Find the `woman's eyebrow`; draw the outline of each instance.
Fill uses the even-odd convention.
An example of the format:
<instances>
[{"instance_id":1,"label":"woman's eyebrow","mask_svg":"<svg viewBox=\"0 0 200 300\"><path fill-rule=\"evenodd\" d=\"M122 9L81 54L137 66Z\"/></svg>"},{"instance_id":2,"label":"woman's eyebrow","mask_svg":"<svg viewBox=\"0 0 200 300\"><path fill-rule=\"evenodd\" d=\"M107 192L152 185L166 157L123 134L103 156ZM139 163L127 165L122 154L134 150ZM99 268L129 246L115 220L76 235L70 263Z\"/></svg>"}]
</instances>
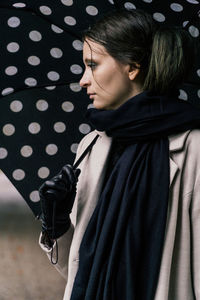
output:
<instances>
[{"instance_id":1,"label":"woman's eyebrow","mask_svg":"<svg viewBox=\"0 0 200 300\"><path fill-rule=\"evenodd\" d=\"M91 59L86 58L84 61L87 63L93 61L95 60L93 59L89 58Z\"/></svg>"}]
</instances>

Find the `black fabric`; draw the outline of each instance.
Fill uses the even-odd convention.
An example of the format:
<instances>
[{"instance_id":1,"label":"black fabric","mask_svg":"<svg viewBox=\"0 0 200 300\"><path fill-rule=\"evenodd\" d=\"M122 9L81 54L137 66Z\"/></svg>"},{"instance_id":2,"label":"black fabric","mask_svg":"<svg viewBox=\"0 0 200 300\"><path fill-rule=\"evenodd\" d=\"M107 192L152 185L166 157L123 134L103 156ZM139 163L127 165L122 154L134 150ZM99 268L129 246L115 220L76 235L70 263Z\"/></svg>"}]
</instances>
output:
<instances>
[{"instance_id":1,"label":"black fabric","mask_svg":"<svg viewBox=\"0 0 200 300\"><path fill-rule=\"evenodd\" d=\"M116 163L125 149L126 147L126 145L121 143L114 139L113 139L111 147L109 154L106 170L105 177L104 175L104 180L102 186L103 187L104 187Z\"/></svg>"},{"instance_id":2,"label":"black fabric","mask_svg":"<svg viewBox=\"0 0 200 300\"><path fill-rule=\"evenodd\" d=\"M190 104L175 97L153 96L145 91L129 100L116 110L103 110L91 109L86 113L90 122L96 129L104 131L120 143L126 145L125 149L115 164L105 185L97 205L86 230L80 248L80 262L72 293L71 300L83 299L88 300L122 300L153 300L157 283L161 259L166 221L169 190L169 148L168 135L197 127L200 127L200 113Z\"/></svg>"}]
</instances>

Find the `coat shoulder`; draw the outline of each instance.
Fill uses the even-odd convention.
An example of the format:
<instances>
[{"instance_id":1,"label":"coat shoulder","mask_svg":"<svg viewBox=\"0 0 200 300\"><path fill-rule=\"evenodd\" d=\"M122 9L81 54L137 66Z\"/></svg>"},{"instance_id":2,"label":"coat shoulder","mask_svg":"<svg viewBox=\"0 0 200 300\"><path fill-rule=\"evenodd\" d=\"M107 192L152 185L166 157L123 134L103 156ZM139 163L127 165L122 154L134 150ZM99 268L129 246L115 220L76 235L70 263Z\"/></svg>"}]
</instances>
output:
<instances>
[{"instance_id":1,"label":"coat shoulder","mask_svg":"<svg viewBox=\"0 0 200 300\"><path fill-rule=\"evenodd\" d=\"M98 133L94 130L92 131L86 135L86 136L81 139L80 144L81 145L86 147L90 144L97 134Z\"/></svg>"},{"instance_id":2,"label":"coat shoulder","mask_svg":"<svg viewBox=\"0 0 200 300\"><path fill-rule=\"evenodd\" d=\"M95 137L97 134L96 130L94 130L92 131L85 136L83 137L79 143L77 151L77 156L79 156L87 147L92 141Z\"/></svg>"},{"instance_id":3,"label":"coat shoulder","mask_svg":"<svg viewBox=\"0 0 200 300\"><path fill-rule=\"evenodd\" d=\"M193 129L195 130L191 130L186 141L185 146L185 152L187 152L187 156L190 163L191 166L193 161L194 164L194 167L196 171L196 174L199 178L200 174L200 129Z\"/></svg>"},{"instance_id":4,"label":"coat shoulder","mask_svg":"<svg viewBox=\"0 0 200 300\"><path fill-rule=\"evenodd\" d=\"M195 129L191 130L187 137L185 144L186 148L188 148L188 147L192 149L199 154L199 158L200 156L200 129Z\"/></svg>"},{"instance_id":5,"label":"coat shoulder","mask_svg":"<svg viewBox=\"0 0 200 300\"><path fill-rule=\"evenodd\" d=\"M197 177L195 178L199 178L200 174L200 129L195 129L191 130L187 137L186 142L185 140L184 150L185 164L185 168L192 171L192 174L190 171L190 177L192 178ZM188 180L188 179L189 178L185 179Z\"/></svg>"},{"instance_id":6,"label":"coat shoulder","mask_svg":"<svg viewBox=\"0 0 200 300\"><path fill-rule=\"evenodd\" d=\"M195 148L196 148L200 154L199 147L200 149L200 129L193 129L191 130L187 130L187 131L176 134L169 136L169 142L170 152L177 152L182 151L188 149L188 146L190 149Z\"/></svg>"}]
</instances>

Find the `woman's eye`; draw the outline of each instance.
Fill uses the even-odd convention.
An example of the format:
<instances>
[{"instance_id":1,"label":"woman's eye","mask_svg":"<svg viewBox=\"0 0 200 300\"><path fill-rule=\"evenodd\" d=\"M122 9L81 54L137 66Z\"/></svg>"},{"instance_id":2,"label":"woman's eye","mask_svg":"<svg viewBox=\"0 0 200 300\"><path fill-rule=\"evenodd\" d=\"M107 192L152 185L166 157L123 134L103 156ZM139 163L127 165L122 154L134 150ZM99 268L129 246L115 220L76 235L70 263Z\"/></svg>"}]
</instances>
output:
<instances>
[{"instance_id":1,"label":"woman's eye","mask_svg":"<svg viewBox=\"0 0 200 300\"><path fill-rule=\"evenodd\" d=\"M96 67L96 63L89 63L88 66L92 69L94 69Z\"/></svg>"}]
</instances>

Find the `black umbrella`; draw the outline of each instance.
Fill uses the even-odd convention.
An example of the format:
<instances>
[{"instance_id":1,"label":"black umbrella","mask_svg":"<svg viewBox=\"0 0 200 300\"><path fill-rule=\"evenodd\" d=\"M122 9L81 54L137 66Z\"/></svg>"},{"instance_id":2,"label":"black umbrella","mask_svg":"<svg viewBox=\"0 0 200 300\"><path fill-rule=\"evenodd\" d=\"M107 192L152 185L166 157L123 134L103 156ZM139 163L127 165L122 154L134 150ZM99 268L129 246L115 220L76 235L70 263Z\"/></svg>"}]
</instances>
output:
<instances>
[{"instance_id":1,"label":"black umbrella","mask_svg":"<svg viewBox=\"0 0 200 300\"><path fill-rule=\"evenodd\" d=\"M0 103L1 115L0 124L1 128L0 135L0 167L24 198L36 216L40 211L38 188L42 182L56 174L64 164L73 162L79 140L92 129L85 120L84 115L90 102L85 92L80 87L78 83L83 73L81 32L91 24L111 10L123 7L130 9L138 8L143 9L151 13L156 21L163 25L172 24L185 27L193 37L196 43L199 39L199 1L195 0L160 1L152 0L117 1L109 0L98 1L84 0L74 1L70 0L44 1L29 1L17 2L13 0L0 0L0 34L1 38L0 47L0 91L1 99ZM180 89L180 98L190 101L198 105L200 96L200 57L198 56L188 81Z\"/></svg>"}]
</instances>

